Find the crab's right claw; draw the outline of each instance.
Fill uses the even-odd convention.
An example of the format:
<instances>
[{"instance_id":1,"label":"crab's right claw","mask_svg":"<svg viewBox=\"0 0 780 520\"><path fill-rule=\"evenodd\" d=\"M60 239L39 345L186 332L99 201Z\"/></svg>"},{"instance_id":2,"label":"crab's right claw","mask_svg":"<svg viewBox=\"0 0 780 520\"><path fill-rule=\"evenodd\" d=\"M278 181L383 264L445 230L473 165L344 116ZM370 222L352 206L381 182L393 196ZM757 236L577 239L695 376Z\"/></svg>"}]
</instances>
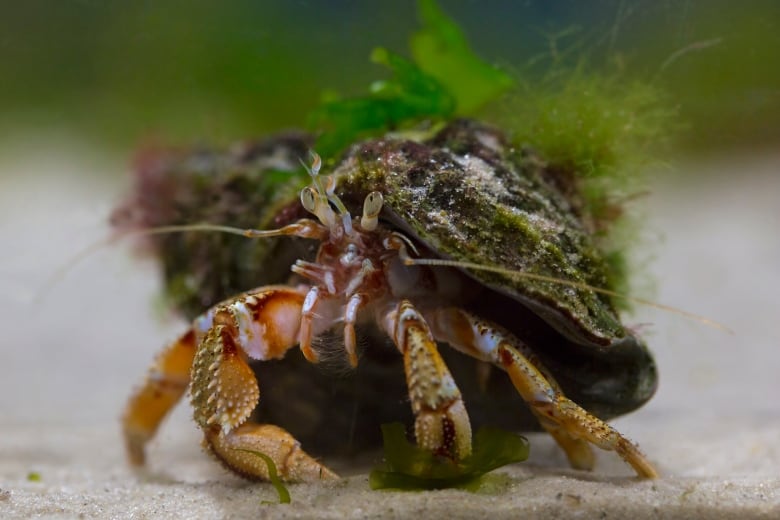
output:
<instances>
[{"instance_id":1,"label":"crab's right claw","mask_svg":"<svg viewBox=\"0 0 780 520\"><path fill-rule=\"evenodd\" d=\"M198 347L192 366L191 399L195 420L204 432L204 447L229 469L247 478L263 480L270 480L270 468L264 459L255 453L260 453L270 458L277 470L280 478L285 481L308 481L338 478L336 474L302 450L299 442L286 430L270 424L259 424L247 421L259 400L260 395L257 381L247 362L247 353L260 360L278 359L298 343L301 311L304 295L300 290L278 286L258 290L217 306L197 322L200 330L207 330Z\"/></svg>"}]
</instances>

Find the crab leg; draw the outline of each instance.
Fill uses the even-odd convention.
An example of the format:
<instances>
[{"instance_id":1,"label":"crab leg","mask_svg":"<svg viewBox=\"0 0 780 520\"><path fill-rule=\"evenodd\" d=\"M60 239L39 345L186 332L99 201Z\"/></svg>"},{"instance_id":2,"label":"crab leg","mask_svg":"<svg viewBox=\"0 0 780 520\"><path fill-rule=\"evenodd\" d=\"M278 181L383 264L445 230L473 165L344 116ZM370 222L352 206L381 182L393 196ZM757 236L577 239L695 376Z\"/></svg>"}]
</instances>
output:
<instances>
[{"instance_id":1,"label":"crab leg","mask_svg":"<svg viewBox=\"0 0 780 520\"><path fill-rule=\"evenodd\" d=\"M471 453L471 425L459 389L440 355L429 328L423 317L408 300L403 300L391 309L378 317L378 321L403 355L406 376L412 408L416 417L415 426L415 436L419 446L437 453L459 459L463 459Z\"/></svg>"},{"instance_id":2,"label":"crab leg","mask_svg":"<svg viewBox=\"0 0 780 520\"><path fill-rule=\"evenodd\" d=\"M350 364L353 368L357 367L358 362L357 351L357 343L355 327L357 320L359 310L366 304L366 297L361 294L356 294L351 296L346 307L344 322L344 339L345 349L347 353Z\"/></svg>"},{"instance_id":3,"label":"crab leg","mask_svg":"<svg viewBox=\"0 0 780 520\"><path fill-rule=\"evenodd\" d=\"M315 285L307 292L300 311L300 331L298 338L301 351L308 362L319 363L319 355L313 347L313 339L323 332L332 327L335 322L341 319L342 306L340 300L329 295L327 291L323 291Z\"/></svg>"},{"instance_id":4,"label":"crab leg","mask_svg":"<svg viewBox=\"0 0 780 520\"><path fill-rule=\"evenodd\" d=\"M155 360L142 387L131 396L122 419L123 430L128 457L131 464L139 466L145 463L145 445L152 438L163 419L183 395L189 383L191 366L195 355L196 341L194 332L190 330L164 349Z\"/></svg>"},{"instance_id":5,"label":"crab leg","mask_svg":"<svg viewBox=\"0 0 780 520\"><path fill-rule=\"evenodd\" d=\"M300 348L306 360L311 363L315 363L319 362L319 357L316 351L312 347L312 340L314 335L312 331L312 325L316 317L315 310L316 305L323 299L319 293L319 288L316 286L310 289L303 303L301 312L300 333Z\"/></svg>"},{"instance_id":6,"label":"crab leg","mask_svg":"<svg viewBox=\"0 0 780 520\"><path fill-rule=\"evenodd\" d=\"M519 340L510 333L497 326L483 321L465 311L455 308L434 310L428 318L436 338L473 357L493 363L506 371L518 392L527 403L542 425L556 440L566 453L572 466L582 469L592 469L594 457L586 443L591 443L602 449L616 451L642 478L657 478L657 472L637 447L608 424L594 416L564 396L559 387L538 361Z\"/></svg>"}]
</instances>

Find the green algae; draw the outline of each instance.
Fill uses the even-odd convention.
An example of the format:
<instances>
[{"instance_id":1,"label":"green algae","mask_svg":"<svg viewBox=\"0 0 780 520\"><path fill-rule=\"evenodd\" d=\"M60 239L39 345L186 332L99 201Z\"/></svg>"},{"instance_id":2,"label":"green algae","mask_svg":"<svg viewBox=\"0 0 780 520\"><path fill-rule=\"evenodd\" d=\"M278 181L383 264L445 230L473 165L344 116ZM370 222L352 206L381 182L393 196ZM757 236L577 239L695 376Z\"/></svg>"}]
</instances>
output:
<instances>
[{"instance_id":1,"label":"green algae","mask_svg":"<svg viewBox=\"0 0 780 520\"><path fill-rule=\"evenodd\" d=\"M331 95L309 116L309 127L321 133L315 147L324 158L331 158L357 140L379 136L390 130L408 128L423 121L443 121L455 116L473 115L476 110L497 97L515 83L510 76L478 57L472 50L458 24L446 16L434 0L420 0L417 4L422 27L409 38L413 59L409 60L384 48L377 48L372 52L371 61L390 70L392 78L373 82L366 95L343 99Z\"/></svg>"},{"instance_id":2,"label":"green algae","mask_svg":"<svg viewBox=\"0 0 780 520\"><path fill-rule=\"evenodd\" d=\"M650 167L665 164L663 153L667 144L680 129L675 120L677 111L670 106L662 89L649 82L623 81L619 74L590 73L582 66L569 70L556 69L546 78L536 81L521 81L500 103L493 120L512 134L517 147L529 146L536 150L552 171L559 172L560 184L575 193L580 205L578 211L587 215L591 234L609 265L609 285L618 292L626 294L630 292L628 281L629 269L626 252L639 235L639 224L626 209L626 203L646 191L644 171ZM620 299L615 302L621 308L630 307L628 300Z\"/></svg>"},{"instance_id":3,"label":"green algae","mask_svg":"<svg viewBox=\"0 0 780 520\"><path fill-rule=\"evenodd\" d=\"M393 78L373 83L367 95L363 97L328 100L309 117L309 125L319 130L321 134L315 147L323 157L330 158L354 141L371 137L425 118L444 119L452 114L455 104L451 95L436 79L425 73L412 62L383 48L376 48L371 57L373 62L387 66L393 73Z\"/></svg>"},{"instance_id":4,"label":"green algae","mask_svg":"<svg viewBox=\"0 0 780 520\"><path fill-rule=\"evenodd\" d=\"M384 452L384 462L372 471L369 477L370 487L375 490L382 489L419 490L450 488L457 488L475 491L480 488L480 479L487 473L503 466L526 460L529 452L528 441L522 436L495 428L483 427L475 434L472 454L460 461L454 461L449 458L439 456L408 441L402 423L382 424Z\"/></svg>"},{"instance_id":5,"label":"green algae","mask_svg":"<svg viewBox=\"0 0 780 520\"><path fill-rule=\"evenodd\" d=\"M423 70L435 78L450 91L456 102L456 114L466 116L474 115L485 104L497 98L516 83L509 74L480 58L472 49L464 33L456 22L448 17L433 0L419 0L418 5L418 16L423 26L410 37L410 47L414 62Z\"/></svg>"}]
</instances>

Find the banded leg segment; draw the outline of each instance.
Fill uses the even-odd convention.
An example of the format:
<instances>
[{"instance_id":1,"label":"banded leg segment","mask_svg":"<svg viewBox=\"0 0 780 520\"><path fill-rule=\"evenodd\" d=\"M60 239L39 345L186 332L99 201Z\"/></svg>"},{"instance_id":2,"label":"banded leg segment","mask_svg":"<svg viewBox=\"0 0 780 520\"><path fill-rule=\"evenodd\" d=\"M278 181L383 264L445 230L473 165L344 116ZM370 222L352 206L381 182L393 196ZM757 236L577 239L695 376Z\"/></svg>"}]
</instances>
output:
<instances>
[{"instance_id":1,"label":"banded leg segment","mask_svg":"<svg viewBox=\"0 0 780 520\"><path fill-rule=\"evenodd\" d=\"M122 419L123 432L128 459L132 465L139 466L145 463L145 445L155 434L158 427L165 417L180 399L186 390L190 380L190 371L196 349L196 339L194 331L190 330L164 349L155 360L149 371L144 384L131 396Z\"/></svg>"},{"instance_id":2,"label":"banded leg segment","mask_svg":"<svg viewBox=\"0 0 780 520\"><path fill-rule=\"evenodd\" d=\"M319 355L312 345L313 339L323 332L331 328L334 323L339 319L342 311L342 304L340 299L334 297L326 291L321 291L318 286L314 286L307 293L300 312L300 324L299 343L302 354L311 363L319 363ZM332 283L332 273L328 272L323 276ZM296 266L305 264L299 261ZM297 272L303 271L293 269Z\"/></svg>"},{"instance_id":3,"label":"banded leg segment","mask_svg":"<svg viewBox=\"0 0 780 520\"><path fill-rule=\"evenodd\" d=\"M436 338L471 356L494 363L506 371L518 392L527 403L542 425L556 440L565 452L572 466L582 469L592 469L594 458L588 442L602 449L616 451L642 478L657 478L657 472L636 446L605 422L592 415L563 395L561 389L535 356L512 334L495 325L487 323L465 311L455 308L434 310L428 318Z\"/></svg>"},{"instance_id":4,"label":"banded leg segment","mask_svg":"<svg viewBox=\"0 0 780 520\"><path fill-rule=\"evenodd\" d=\"M404 300L378 320L404 357L404 365L412 408L416 417L415 426L415 437L419 446L439 454L460 460L471 454L471 426L460 392L452 376L440 355L430 330L422 315L406 300Z\"/></svg>"},{"instance_id":5,"label":"banded leg segment","mask_svg":"<svg viewBox=\"0 0 780 520\"><path fill-rule=\"evenodd\" d=\"M545 380L521 353L505 342L499 346L498 352L501 362L519 393L528 401L529 397L538 396L543 392L547 394L544 399L530 402L532 408L544 427L557 439L565 451L568 447L569 439L587 441L604 450L613 450L636 471L637 475L643 478L657 478L658 474L637 447L608 424L589 413L578 405L550 387L545 388ZM576 466L576 457L567 451L571 462ZM565 434L563 443L559 437Z\"/></svg>"},{"instance_id":6,"label":"banded leg segment","mask_svg":"<svg viewBox=\"0 0 780 520\"><path fill-rule=\"evenodd\" d=\"M346 307L344 319L344 343L350 365L354 368L357 367L358 362L357 349L357 343L355 327L359 312L366 303L367 299L364 295L358 293L350 297Z\"/></svg>"},{"instance_id":7,"label":"banded leg segment","mask_svg":"<svg viewBox=\"0 0 780 520\"><path fill-rule=\"evenodd\" d=\"M192 366L191 398L195 420L205 433L204 446L228 468L248 478L268 480L269 476L267 465L261 458L244 450L259 451L272 459L282 479L289 481L337 478L335 474L304 452L293 436L283 429L272 425L251 423L247 420L259 401L260 393L254 374L247 362L248 357L264 360L281 358L291 348L298 344L302 308L305 292L285 287L271 287L247 294L214 308L196 322L196 329L205 332L197 350Z\"/></svg>"}]
</instances>

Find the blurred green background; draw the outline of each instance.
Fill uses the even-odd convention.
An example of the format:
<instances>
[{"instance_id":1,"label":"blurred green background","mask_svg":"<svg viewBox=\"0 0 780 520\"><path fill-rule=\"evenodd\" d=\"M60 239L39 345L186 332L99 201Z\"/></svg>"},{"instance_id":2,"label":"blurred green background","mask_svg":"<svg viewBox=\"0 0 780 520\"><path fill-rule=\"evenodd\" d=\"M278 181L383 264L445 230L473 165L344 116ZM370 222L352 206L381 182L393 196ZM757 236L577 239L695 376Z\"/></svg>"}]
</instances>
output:
<instances>
[{"instance_id":1,"label":"blurred green background","mask_svg":"<svg viewBox=\"0 0 780 520\"><path fill-rule=\"evenodd\" d=\"M378 44L408 56L407 38L418 25L413 0L389 1L203 1L41 0L4 3L0 20L0 142L26 136L67 134L108 149L128 150L149 139L179 144L196 141L224 142L290 127L300 127L325 90L357 95L373 80L387 76L384 70L368 62L369 53ZM527 78L544 72L552 64L575 64L586 58L589 67L651 82L665 89L684 127L679 144L685 151L706 152L778 145L780 136L780 1L640 1L514 0L492 1L440 0L441 7L462 26L475 50L484 58Z\"/></svg>"}]
</instances>

